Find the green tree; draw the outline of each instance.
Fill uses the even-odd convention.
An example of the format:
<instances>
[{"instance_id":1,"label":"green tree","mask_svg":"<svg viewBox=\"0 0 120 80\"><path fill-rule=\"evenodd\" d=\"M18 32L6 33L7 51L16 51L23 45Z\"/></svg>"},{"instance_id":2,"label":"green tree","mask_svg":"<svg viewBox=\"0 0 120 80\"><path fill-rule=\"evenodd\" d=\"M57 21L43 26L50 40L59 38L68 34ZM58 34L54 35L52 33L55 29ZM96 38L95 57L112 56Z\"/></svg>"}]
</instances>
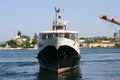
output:
<instances>
[{"instance_id":1,"label":"green tree","mask_svg":"<svg viewBox=\"0 0 120 80\"><path fill-rule=\"evenodd\" d=\"M37 38L38 40L38 36L35 32L34 38Z\"/></svg>"},{"instance_id":2,"label":"green tree","mask_svg":"<svg viewBox=\"0 0 120 80\"><path fill-rule=\"evenodd\" d=\"M16 42L12 40L8 41L7 44L13 48L17 48L17 42Z\"/></svg>"},{"instance_id":3,"label":"green tree","mask_svg":"<svg viewBox=\"0 0 120 80\"><path fill-rule=\"evenodd\" d=\"M6 43L2 44L0 44L1 47L5 47L6 45Z\"/></svg>"},{"instance_id":4,"label":"green tree","mask_svg":"<svg viewBox=\"0 0 120 80\"><path fill-rule=\"evenodd\" d=\"M24 42L23 43L23 47L26 48L31 48L31 43L30 45L29 40L28 40Z\"/></svg>"},{"instance_id":5,"label":"green tree","mask_svg":"<svg viewBox=\"0 0 120 80\"><path fill-rule=\"evenodd\" d=\"M38 43L38 37L36 33L35 33L34 37L32 41L32 44L35 45Z\"/></svg>"},{"instance_id":6,"label":"green tree","mask_svg":"<svg viewBox=\"0 0 120 80\"><path fill-rule=\"evenodd\" d=\"M21 31L18 31L17 35L21 37L22 34Z\"/></svg>"}]
</instances>

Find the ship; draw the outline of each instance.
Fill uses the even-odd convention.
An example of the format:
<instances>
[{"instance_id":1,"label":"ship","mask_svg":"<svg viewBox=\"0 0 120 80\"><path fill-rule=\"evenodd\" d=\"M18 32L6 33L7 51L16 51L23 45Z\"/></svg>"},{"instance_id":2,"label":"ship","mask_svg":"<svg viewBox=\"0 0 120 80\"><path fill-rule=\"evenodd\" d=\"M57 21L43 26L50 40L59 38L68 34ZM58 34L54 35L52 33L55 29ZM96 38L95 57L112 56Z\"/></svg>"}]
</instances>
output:
<instances>
[{"instance_id":1,"label":"ship","mask_svg":"<svg viewBox=\"0 0 120 80\"><path fill-rule=\"evenodd\" d=\"M53 25L51 30L40 32L42 33L39 33L38 51L37 59L38 59L40 65L40 69L49 71L51 72L60 73L71 70L71 69L75 69L75 68L79 67L80 59L81 58L80 51L80 44L78 38L78 34L80 34L76 31L68 30L66 29L67 23L67 21L66 20L62 20L61 13L62 11L63 13L63 9L57 8L55 6L55 20L53 21Z\"/></svg>"}]
</instances>

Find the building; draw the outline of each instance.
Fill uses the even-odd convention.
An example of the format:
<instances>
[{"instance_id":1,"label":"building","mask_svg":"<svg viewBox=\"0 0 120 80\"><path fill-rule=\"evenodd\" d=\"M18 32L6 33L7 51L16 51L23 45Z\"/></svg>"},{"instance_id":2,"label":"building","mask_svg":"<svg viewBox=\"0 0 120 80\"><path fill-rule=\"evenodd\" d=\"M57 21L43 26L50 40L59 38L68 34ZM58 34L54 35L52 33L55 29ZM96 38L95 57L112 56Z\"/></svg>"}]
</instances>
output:
<instances>
[{"instance_id":1,"label":"building","mask_svg":"<svg viewBox=\"0 0 120 80\"><path fill-rule=\"evenodd\" d=\"M98 43L99 42L95 43L91 43L89 44L89 48L101 47L102 48L110 48L115 46L115 43L111 42L102 42Z\"/></svg>"},{"instance_id":2,"label":"building","mask_svg":"<svg viewBox=\"0 0 120 80\"><path fill-rule=\"evenodd\" d=\"M14 35L12 39L12 40L17 42L17 44L21 44L26 41L27 41L27 38L20 37L19 35Z\"/></svg>"},{"instance_id":3,"label":"building","mask_svg":"<svg viewBox=\"0 0 120 80\"><path fill-rule=\"evenodd\" d=\"M80 44L82 48L111 48L116 46L117 45L113 42L108 41L106 40L102 40L99 42L93 42L89 43L84 41L85 40L80 40Z\"/></svg>"},{"instance_id":4,"label":"building","mask_svg":"<svg viewBox=\"0 0 120 80\"><path fill-rule=\"evenodd\" d=\"M120 29L119 31L114 33L113 36L115 40L116 41L120 41Z\"/></svg>"}]
</instances>

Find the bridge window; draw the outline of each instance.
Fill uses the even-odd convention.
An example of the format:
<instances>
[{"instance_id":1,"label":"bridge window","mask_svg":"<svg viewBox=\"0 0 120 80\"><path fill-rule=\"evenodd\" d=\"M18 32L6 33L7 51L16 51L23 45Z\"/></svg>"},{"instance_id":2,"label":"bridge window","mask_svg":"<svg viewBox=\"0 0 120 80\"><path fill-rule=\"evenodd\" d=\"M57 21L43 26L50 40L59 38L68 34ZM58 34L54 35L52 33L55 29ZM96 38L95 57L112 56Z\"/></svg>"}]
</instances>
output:
<instances>
[{"instance_id":1,"label":"bridge window","mask_svg":"<svg viewBox=\"0 0 120 80\"><path fill-rule=\"evenodd\" d=\"M48 34L48 38L53 38L53 34Z\"/></svg>"},{"instance_id":2,"label":"bridge window","mask_svg":"<svg viewBox=\"0 0 120 80\"><path fill-rule=\"evenodd\" d=\"M54 34L50 33L46 34L47 33L43 34L40 34L39 37L40 40L43 40L55 37L60 37L65 38L63 37L73 40L78 40L78 34L76 33L58 33Z\"/></svg>"},{"instance_id":3,"label":"bridge window","mask_svg":"<svg viewBox=\"0 0 120 80\"><path fill-rule=\"evenodd\" d=\"M59 33L58 36L59 37L64 37L64 34L63 33Z\"/></svg>"},{"instance_id":4,"label":"bridge window","mask_svg":"<svg viewBox=\"0 0 120 80\"><path fill-rule=\"evenodd\" d=\"M73 33L72 35L71 33L71 39L73 40L77 40L78 38L78 34Z\"/></svg>"},{"instance_id":5,"label":"bridge window","mask_svg":"<svg viewBox=\"0 0 120 80\"><path fill-rule=\"evenodd\" d=\"M45 40L47 38L47 34L42 34L42 40Z\"/></svg>"},{"instance_id":6,"label":"bridge window","mask_svg":"<svg viewBox=\"0 0 120 80\"><path fill-rule=\"evenodd\" d=\"M70 38L70 34L69 33L65 33L65 38Z\"/></svg>"}]
</instances>

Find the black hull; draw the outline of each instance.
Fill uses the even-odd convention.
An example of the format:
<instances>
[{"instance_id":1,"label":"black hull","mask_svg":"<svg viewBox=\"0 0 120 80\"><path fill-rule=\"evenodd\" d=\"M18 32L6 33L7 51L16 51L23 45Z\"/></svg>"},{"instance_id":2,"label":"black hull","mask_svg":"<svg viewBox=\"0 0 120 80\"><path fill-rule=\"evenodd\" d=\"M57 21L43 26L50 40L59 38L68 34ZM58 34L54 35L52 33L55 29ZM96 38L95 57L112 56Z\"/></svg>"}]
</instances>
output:
<instances>
[{"instance_id":1,"label":"black hull","mask_svg":"<svg viewBox=\"0 0 120 80\"><path fill-rule=\"evenodd\" d=\"M48 46L46 47L38 53L38 57L37 57L40 64L40 68L43 69L51 71L58 73L59 73L69 70L73 69L79 66L80 56L74 49L68 46L61 46L58 50L53 46Z\"/></svg>"}]
</instances>

